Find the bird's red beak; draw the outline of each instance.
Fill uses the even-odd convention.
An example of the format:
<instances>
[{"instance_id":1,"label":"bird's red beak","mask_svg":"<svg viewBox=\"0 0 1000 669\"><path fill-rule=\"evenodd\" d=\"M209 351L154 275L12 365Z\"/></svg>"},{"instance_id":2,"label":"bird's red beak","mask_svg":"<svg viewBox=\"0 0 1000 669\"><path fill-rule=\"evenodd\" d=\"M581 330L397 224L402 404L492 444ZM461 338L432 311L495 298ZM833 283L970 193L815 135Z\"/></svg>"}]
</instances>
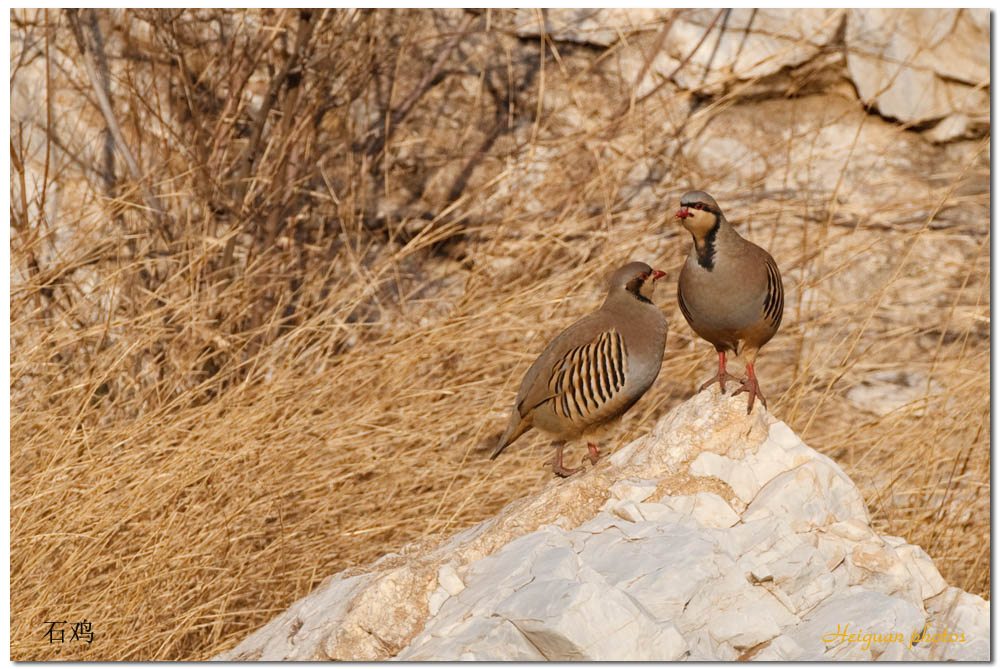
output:
<instances>
[{"instance_id":1,"label":"bird's red beak","mask_svg":"<svg viewBox=\"0 0 1000 669\"><path fill-rule=\"evenodd\" d=\"M689 217L694 215L689 211L687 207L683 207L676 212L675 217L679 219L683 219Z\"/></svg>"},{"instance_id":2,"label":"bird's red beak","mask_svg":"<svg viewBox=\"0 0 1000 669\"><path fill-rule=\"evenodd\" d=\"M654 270L652 274L652 278L654 281L666 276L666 273L662 271L658 270Z\"/></svg>"}]
</instances>

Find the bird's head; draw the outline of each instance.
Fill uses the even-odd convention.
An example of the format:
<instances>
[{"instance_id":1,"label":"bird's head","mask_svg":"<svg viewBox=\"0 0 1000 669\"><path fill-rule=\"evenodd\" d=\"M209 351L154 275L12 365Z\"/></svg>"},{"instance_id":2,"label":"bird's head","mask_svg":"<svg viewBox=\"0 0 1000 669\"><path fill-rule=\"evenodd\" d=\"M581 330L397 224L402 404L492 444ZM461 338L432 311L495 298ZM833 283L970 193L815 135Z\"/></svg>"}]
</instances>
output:
<instances>
[{"instance_id":1,"label":"bird's head","mask_svg":"<svg viewBox=\"0 0 1000 669\"><path fill-rule=\"evenodd\" d=\"M722 214L718 205L712 197L703 191L690 191L681 197L680 203L681 207L675 215L689 232L697 238L703 238L717 225Z\"/></svg>"},{"instance_id":2,"label":"bird's head","mask_svg":"<svg viewBox=\"0 0 1000 669\"><path fill-rule=\"evenodd\" d=\"M665 272L654 269L642 262L630 262L615 272L612 277L611 287L613 291L624 289L629 294L642 301L651 302L653 291L657 280L665 276Z\"/></svg>"}]
</instances>

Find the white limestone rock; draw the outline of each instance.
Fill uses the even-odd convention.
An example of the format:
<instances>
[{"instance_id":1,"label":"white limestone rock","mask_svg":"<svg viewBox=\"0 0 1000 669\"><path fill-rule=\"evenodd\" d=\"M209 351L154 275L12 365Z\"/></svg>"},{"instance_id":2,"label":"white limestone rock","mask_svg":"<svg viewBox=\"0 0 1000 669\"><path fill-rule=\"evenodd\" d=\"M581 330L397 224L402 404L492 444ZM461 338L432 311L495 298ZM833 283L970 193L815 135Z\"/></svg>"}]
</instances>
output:
<instances>
[{"instance_id":1,"label":"white limestone rock","mask_svg":"<svg viewBox=\"0 0 1000 669\"><path fill-rule=\"evenodd\" d=\"M727 483L740 500L747 504L754 498L760 489L760 485L751 469L743 463L708 451L699 455L690 467L691 474L695 476L711 476Z\"/></svg>"},{"instance_id":2,"label":"white limestone rock","mask_svg":"<svg viewBox=\"0 0 1000 669\"><path fill-rule=\"evenodd\" d=\"M438 571L438 581L441 587L451 596L457 596L465 587L465 586L455 567L452 563L448 563L441 566Z\"/></svg>"},{"instance_id":3,"label":"white limestone rock","mask_svg":"<svg viewBox=\"0 0 1000 669\"><path fill-rule=\"evenodd\" d=\"M711 528L727 528L731 527L740 521L740 517L726 501L716 493L708 492L700 492L694 495L687 495L673 496L665 500L665 506L675 511L692 516L702 527Z\"/></svg>"},{"instance_id":4,"label":"white limestone rock","mask_svg":"<svg viewBox=\"0 0 1000 669\"><path fill-rule=\"evenodd\" d=\"M954 587L948 587L944 592L925 601L925 605L930 616L929 624L917 646L925 650L929 659L963 661L990 661L990 605L981 598Z\"/></svg>"},{"instance_id":5,"label":"white limestone rock","mask_svg":"<svg viewBox=\"0 0 1000 669\"><path fill-rule=\"evenodd\" d=\"M905 543L894 550L898 557L902 560L905 567L913 578L920 586L920 597L924 600L935 596L944 591L948 586L931 559L923 549L918 546Z\"/></svg>"},{"instance_id":6,"label":"white limestone rock","mask_svg":"<svg viewBox=\"0 0 1000 669\"><path fill-rule=\"evenodd\" d=\"M799 65L816 56L822 47L832 40L841 21L842 10L820 9L799 9L795 10L735 8L716 22L704 43L691 58L692 66L685 68L677 75L682 85L689 88L711 86L735 76L744 80L765 77L786 68ZM715 18L718 9L702 9L684 13L671 35L669 55L679 62L696 46Z\"/></svg>"},{"instance_id":7,"label":"white limestone rock","mask_svg":"<svg viewBox=\"0 0 1000 669\"><path fill-rule=\"evenodd\" d=\"M457 655L451 658L467 661L482 661L502 657L514 661L542 661L546 659L530 641L515 627L508 621L497 618L473 617L446 629L446 641ZM431 661L440 659L441 645L416 640L395 658L402 661ZM440 637L434 637L435 641L440 641Z\"/></svg>"},{"instance_id":8,"label":"white limestone rock","mask_svg":"<svg viewBox=\"0 0 1000 669\"><path fill-rule=\"evenodd\" d=\"M853 9L849 11L845 35L848 71L862 101L874 104L882 114L906 122L921 122L948 118L948 124L937 129L933 137L937 141L944 141L965 135L970 126L977 124L988 126L990 81L989 64L989 9L924 8L920 9Z\"/></svg>"},{"instance_id":9,"label":"white limestone rock","mask_svg":"<svg viewBox=\"0 0 1000 669\"><path fill-rule=\"evenodd\" d=\"M989 659L989 604L946 584L925 552L897 537L882 537L872 529L859 491L835 463L804 445L792 431L759 408L747 417L745 401L706 390L673 410L649 432L596 465L568 479L555 479L507 506L495 517L458 534L434 548L416 544L376 561L366 572L335 576L219 659L468 660L784 660L853 659L868 660ZM925 629L929 636L911 643Z\"/></svg>"},{"instance_id":10,"label":"white limestone rock","mask_svg":"<svg viewBox=\"0 0 1000 669\"><path fill-rule=\"evenodd\" d=\"M687 650L687 643L671 623L659 624L644 611L623 590L589 581L550 579L535 581L500 603L495 614L511 622L539 651L546 659L559 661L578 660L611 661L627 657L669 660L679 659Z\"/></svg>"},{"instance_id":11,"label":"white limestone rock","mask_svg":"<svg viewBox=\"0 0 1000 669\"><path fill-rule=\"evenodd\" d=\"M825 533L818 533L815 537L816 545L817 549L826 561L826 565L828 570L832 571L842 564L846 556L845 542L838 537Z\"/></svg>"},{"instance_id":12,"label":"white limestone rock","mask_svg":"<svg viewBox=\"0 0 1000 669\"><path fill-rule=\"evenodd\" d=\"M774 638L758 651L747 658L759 661L789 661L801 657L804 651L794 640L784 634Z\"/></svg>"},{"instance_id":13,"label":"white limestone rock","mask_svg":"<svg viewBox=\"0 0 1000 669\"><path fill-rule=\"evenodd\" d=\"M658 78L669 78L683 89L716 94L740 81L752 81L755 93L770 90L781 94L785 81L768 82L766 78L808 63L844 68L863 104L872 104L881 114L905 123L938 122L926 132L931 141L945 142L983 131L989 126L989 9L924 8L920 9L730 9L719 15L719 9L688 9L675 16L667 39L658 52L649 48L654 35L672 16L672 10L642 9L559 9L514 11L513 28L520 37L538 37L544 34L551 39L607 47L617 43L627 45L616 54L624 79L631 84L645 67L646 74L636 93L642 96L654 87ZM708 137L700 148L702 161L722 171L738 168L749 181L768 172L769 163L736 135ZM844 59L833 48L843 25Z\"/></svg>"},{"instance_id":14,"label":"white limestone rock","mask_svg":"<svg viewBox=\"0 0 1000 669\"><path fill-rule=\"evenodd\" d=\"M849 585L865 584L866 589L900 597L919 607L922 601L921 595L922 583L913 577L893 548L880 539L873 541L855 543L847 552L844 564L847 568Z\"/></svg>"},{"instance_id":15,"label":"white limestone rock","mask_svg":"<svg viewBox=\"0 0 1000 669\"><path fill-rule=\"evenodd\" d=\"M867 522L867 511L860 493L843 471L828 459L818 455L815 459L802 465L791 471L778 475L762 488L743 515L744 520L751 520L772 515L779 515L790 519L793 527L798 533L852 518L864 518Z\"/></svg>"},{"instance_id":16,"label":"white limestone rock","mask_svg":"<svg viewBox=\"0 0 1000 669\"><path fill-rule=\"evenodd\" d=\"M637 480L629 479L615 483L608 489L612 497L622 500L629 500L636 503L642 503L654 493L657 486L657 482L653 480Z\"/></svg>"},{"instance_id":17,"label":"white limestone rock","mask_svg":"<svg viewBox=\"0 0 1000 669\"><path fill-rule=\"evenodd\" d=\"M544 33L552 39L601 46L608 46L619 40L621 35L640 31L649 31L658 29L664 14L663 10L649 9L556 8L544 10L524 9L515 11L515 32L522 37L534 37Z\"/></svg>"},{"instance_id":18,"label":"white limestone rock","mask_svg":"<svg viewBox=\"0 0 1000 669\"><path fill-rule=\"evenodd\" d=\"M720 577L699 588L688 604L678 626L697 650L690 659L710 659L735 660L741 652L778 635L783 628L798 623L798 618L764 588L752 585L734 565L723 558L718 561L723 571Z\"/></svg>"},{"instance_id":19,"label":"white limestone rock","mask_svg":"<svg viewBox=\"0 0 1000 669\"><path fill-rule=\"evenodd\" d=\"M842 20L843 10L809 9L787 10L738 8L728 10L725 16L717 19L718 9L683 10L674 22L661 52L656 54L649 68L652 74L646 80L655 82L655 75L667 77L674 73L681 62L687 58L688 64L676 73L675 78L685 88L710 88L735 77L743 80L768 76L788 67L794 67L816 56L833 38ZM537 37L543 32L552 39L606 47L622 40L635 41L637 34L656 32L670 19L671 10L657 9L551 9L543 11L521 9L515 13L515 30L521 37ZM642 53L636 53L634 67L627 67L630 73L640 69Z\"/></svg>"},{"instance_id":20,"label":"white limestone rock","mask_svg":"<svg viewBox=\"0 0 1000 669\"><path fill-rule=\"evenodd\" d=\"M860 519L851 518L846 520L829 524L825 529L829 533L850 542L858 542L867 540L877 536L872 529L867 523Z\"/></svg>"},{"instance_id":21,"label":"white limestone rock","mask_svg":"<svg viewBox=\"0 0 1000 669\"><path fill-rule=\"evenodd\" d=\"M914 630L921 630L926 617L916 606L904 600L854 586L846 591L830 597L806 617L803 623L784 633L803 649L802 655L790 659L810 661L815 660L916 660L921 658L910 650L910 638Z\"/></svg>"}]
</instances>

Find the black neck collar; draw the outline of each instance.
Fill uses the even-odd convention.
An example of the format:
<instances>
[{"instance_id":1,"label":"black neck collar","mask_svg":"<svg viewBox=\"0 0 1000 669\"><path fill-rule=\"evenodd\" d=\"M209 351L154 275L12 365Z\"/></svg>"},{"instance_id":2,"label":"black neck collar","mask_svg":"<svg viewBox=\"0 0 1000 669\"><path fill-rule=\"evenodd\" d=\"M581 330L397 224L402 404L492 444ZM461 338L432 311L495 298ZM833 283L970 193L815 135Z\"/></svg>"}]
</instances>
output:
<instances>
[{"instance_id":1,"label":"black neck collar","mask_svg":"<svg viewBox=\"0 0 1000 669\"><path fill-rule=\"evenodd\" d=\"M626 284L626 289L635 299L648 304L653 304L652 301L641 294L640 289L643 283L642 279L634 279Z\"/></svg>"},{"instance_id":2,"label":"black neck collar","mask_svg":"<svg viewBox=\"0 0 1000 669\"><path fill-rule=\"evenodd\" d=\"M710 271L714 269L715 249L717 235L721 222L718 214L716 214L715 224L708 232L700 243L695 237L695 248L699 265Z\"/></svg>"}]
</instances>

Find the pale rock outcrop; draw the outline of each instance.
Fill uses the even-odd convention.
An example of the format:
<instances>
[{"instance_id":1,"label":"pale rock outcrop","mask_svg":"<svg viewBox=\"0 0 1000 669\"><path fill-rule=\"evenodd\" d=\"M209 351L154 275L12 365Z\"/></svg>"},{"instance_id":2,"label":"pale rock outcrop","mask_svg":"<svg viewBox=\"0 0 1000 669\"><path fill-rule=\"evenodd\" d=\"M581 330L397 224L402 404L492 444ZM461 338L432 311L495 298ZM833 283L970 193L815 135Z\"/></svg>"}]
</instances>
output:
<instances>
[{"instance_id":1,"label":"pale rock outcrop","mask_svg":"<svg viewBox=\"0 0 1000 669\"><path fill-rule=\"evenodd\" d=\"M863 102L874 104L882 114L910 124L945 119L931 130L931 138L936 141L945 141L965 134L974 127L984 128L989 126L990 73L989 68L989 9L851 9L846 26L847 58L848 70Z\"/></svg>"},{"instance_id":2,"label":"pale rock outcrop","mask_svg":"<svg viewBox=\"0 0 1000 669\"><path fill-rule=\"evenodd\" d=\"M859 409L883 416L911 404L918 406L913 411L913 415L918 416L923 415L923 409L919 404L929 395L934 395L942 392L940 384L920 371L901 372L897 371L876 371L868 374L855 386L847 392L847 398Z\"/></svg>"},{"instance_id":3,"label":"pale rock outcrop","mask_svg":"<svg viewBox=\"0 0 1000 669\"><path fill-rule=\"evenodd\" d=\"M526 494L495 516L434 547L418 543L382 558L366 570L336 575L219 659L234 660L642 660L989 659L989 603L947 585L923 549L873 531L861 493L835 462L809 448L785 425L761 409L746 417L744 398L723 397L713 387L676 408L644 435L580 474Z\"/></svg>"},{"instance_id":4,"label":"pale rock outcrop","mask_svg":"<svg viewBox=\"0 0 1000 669\"><path fill-rule=\"evenodd\" d=\"M989 9L767 9L735 8L721 12L717 9L694 9L678 12L661 50L654 51L648 38L645 50L629 50L623 57L623 73L632 80L643 68L647 57L651 59L636 94L644 95L663 78L669 78L680 88L716 95L737 82L754 82L753 87L741 83L736 95L784 97L786 93L800 93L786 78L773 76L812 64L814 69L830 68L854 84L858 100L890 118L909 124L928 124L927 137L936 143L984 133L989 127L990 70ZM554 9L517 11L514 30L525 38L545 33L552 39L607 47L619 41L636 42L636 34L652 33L671 20L673 9Z\"/></svg>"},{"instance_id":5,"label":"pale rock outcrop","mask_svg":"<svg viewBox=\"0 0 1000 669\"><path fill-rule=\"evenodd\" d=\"M684 88L718 92L720 85L735 76L742 80L766 77L784 69L798 66L818 56L823 48L834 39L842 19L842 10L832 9L768 9L734 8L716 20L718 9L702 9L686 11L681 14L667 41L667 50L672 71L691 54L687 65L678 71L675 80ZM703 41L703 37L711 25L713 29Z\"/></svg>"},{"instance_id":6,"label":"pale rock outcrop","mask_svg":"<svg viewBox=\"0 0 1000 669\"><path fill-rule=\"evenodd\" d=\"M650 71L665 77L672 75L681 87L712 90L735 74L742 79L768 76L784 68L797 66L818 55L821 48L833 39L842 20L843 10L827 9L800 9L796 10L735 8L719 17L719 9L688 9L677 13L662 52L653 54ZM553 39L607 47L632 34L660 30L671 18L673 10L657 9L583 9L561 8L545 10L519 10L515 22L516 32L523 37L537 36L543 31ZM702 38L711 26L709 37ZM677 69L683 61L686 67Z\"/></svg>"}]
</instances>

